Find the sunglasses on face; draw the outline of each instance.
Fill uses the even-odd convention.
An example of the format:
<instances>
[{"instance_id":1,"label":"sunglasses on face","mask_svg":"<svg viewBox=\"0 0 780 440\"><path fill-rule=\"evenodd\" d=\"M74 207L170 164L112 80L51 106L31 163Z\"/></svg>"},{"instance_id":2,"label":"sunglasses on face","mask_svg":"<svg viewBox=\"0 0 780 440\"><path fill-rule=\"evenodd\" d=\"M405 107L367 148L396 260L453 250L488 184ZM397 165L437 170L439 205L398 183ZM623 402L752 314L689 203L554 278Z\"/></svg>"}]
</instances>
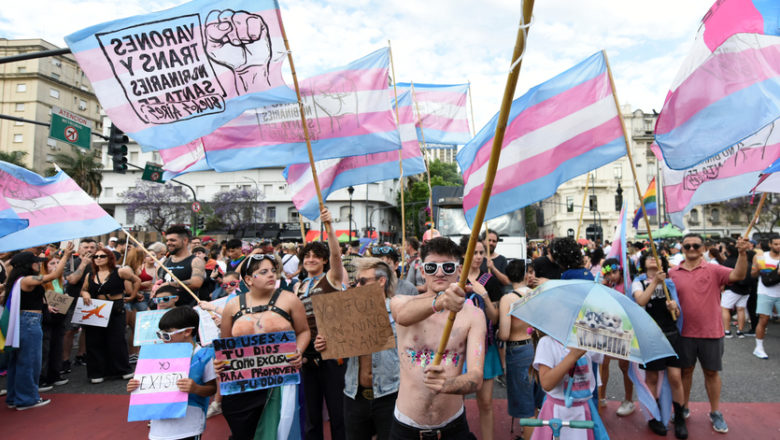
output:
<instances>
[{"instance_id":1,"label":"sunglasses on face","mask_svg":"<svg viewBox=\"0 0 780 440\"><path fill-rule=\"evenodd\" d=\"M108 258L108 256L104 254L98 254L100 255L95 255L93 258L97 259Z\"/></svg>"},{"instance_id":2,"label":"sunglasses on face","mask_svg":"<svg viewBox=\"0 0 780 440\"><path fill-rule=\"evenodd\" d=\"M158 338L165 342L168 342L172 340L172 336L183 332L189 329L194 329L194 327L188 327L170 332L163 331L159 330L155 332Z\"/></svg>"},{"instance_id":3,"label":"sunglasses on face","mask_svg":"<svg viewBox=\"0 0 780 440\"><path fill-rule=\"evenodd\" d=\"M372 254L389 254L393 252L394 250L392 247L388 246L383 246L381 247L376 247L372 249Z\"/></svg>"},{"instance_id":4,"label":"sunglasses on face","mask_svg":"<svg viewBox=\"0 0 780 440\"><path fill-rule=\"evenodd\" d=\"M172 296L156 297L152 298L152 301L156 304L164 303L170 301L178 299L178 295L170 295Z\"/></svg>"},{"instance_id":5,"label":"sunglasses on face","mask_svg":"<svg viewBox=\"0 0 780 440\"><path fill-rule=\"evenodd\" d=\"M261 261L265 259L272 260L270 261L275 261L275 259L274 255L268 254L252 254L248 256L248 258Z\"/></svg>"},{"instance_id":6,"label":"sunglasses on face","mask_svg":"<svg viewBox=\"0 0 780 440\"><path fill-rule=\"evenodd\" d=\"M691 248L696 249L698 249L703 245L696 243L692 244L684 244L683 247L686 250L690 250Z\"/></svg>"},{"instance_id":7,"label":"sunglasses on face","mask_svg":"<svg viewBox=\"0 0 780 440\"><path fill-rule=\"evenodd\" d=\"M620 265L614 264L610 265L603 266L601 270L602 274L607 274L613 271L617 271L621 269Z\"/></svg>"},{"instance_id":8,"label":"sunglasses on face","mask_svg":"<svg viewBox=\"0 0 780 440\"><path fill-rule=\"evenodd\" d=\"M359 286L367 285L370 280L376 280L380 278L381 277L374 276L376 277L361 277L356 279L356 285Z\"/></svg>"},{"instance_id":9,"label":"sunglasses on face","mask_svg":"<svg viewBox=\"0 0 780 440\"><path fill-rule=\"evenodd\" d=\"M230 281L232 282L220 284L222 288L225 288L232 287L236 287L239 285L239 281Z\"/></svg>"},{"instance_id":10,"label":"sunglasses on face","mask_svg":"<svg viewBox=\"0 0 780 440\"><path fill-rule=\"evenodd\" d=\"M426 262L423 266L424 273L428 275L435 275L440 267L445 275L451 275L455 273L458 263L454 262L446 262L440 263L430 262Z\"/></svg>"}]
</instances>

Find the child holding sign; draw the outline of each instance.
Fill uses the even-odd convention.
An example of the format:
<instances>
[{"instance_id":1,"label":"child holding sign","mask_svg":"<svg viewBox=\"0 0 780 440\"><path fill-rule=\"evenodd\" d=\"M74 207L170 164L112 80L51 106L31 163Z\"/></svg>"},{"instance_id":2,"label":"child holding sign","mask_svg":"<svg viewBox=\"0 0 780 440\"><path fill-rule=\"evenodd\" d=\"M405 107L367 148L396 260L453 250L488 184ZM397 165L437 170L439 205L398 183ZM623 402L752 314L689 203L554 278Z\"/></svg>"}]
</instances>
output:
<instances>
[{"instance_id":1,"label":"child holding sign","mask_svg":"<svg viewBox=\"0 0 780 440\"><path fill-rule=\"evenodd\" d=\"M189 378L177 380L178 389L189 394L187 410L185 417L174 419L161 419L151 420L149 439L181 439L199 436L205 429L208 398L216 392L216 377L213 364L214 352L212 348L203 348L196 344L193 338L197 333L199 322L198 314L190 307L180 306L169 311L160 319L158 336L166 343L190 343L194 347L190 365ZM141 382L136 379L131 379L127 385L127 391L132 392L139 388Z\"/></svg>"}]
</instances>

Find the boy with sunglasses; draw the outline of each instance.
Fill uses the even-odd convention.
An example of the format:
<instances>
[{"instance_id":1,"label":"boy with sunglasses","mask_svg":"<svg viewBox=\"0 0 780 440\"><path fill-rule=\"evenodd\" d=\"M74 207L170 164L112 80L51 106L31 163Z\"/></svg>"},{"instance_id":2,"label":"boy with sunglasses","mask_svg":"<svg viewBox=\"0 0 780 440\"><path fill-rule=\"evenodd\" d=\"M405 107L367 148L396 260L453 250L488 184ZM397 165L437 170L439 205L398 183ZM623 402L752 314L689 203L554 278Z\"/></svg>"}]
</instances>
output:
<instances>
[{"instance_id":1,"label":"boy with sunglasses","mask_svg":"<svg viewBox=\"0 0 780 440\"><path fill-rule=\"evenodd\" d=\"M461 254L460 248L448 238L438 237L427 241L421 248L422 267L427 292L414 296L395 296L391 301L391 311L396 322L398 351L400 362L400 385L390 435L390 439L407 439L436 438L445 440L474 438L469 430L464 411L463 396L477 391L482 384L486 328L484 313L470 302L466 303L464 291L457 285L460 269L458 262ZM448 319L449 312L458 312L452 328L452 332L439 365L432 365L443 330ZM462 372L466 363L466 373Z\"/></svg>"},{"instance_id":2,"label":"boy with sunglasses","mask_svg":"<svg viewBox=\"0 0 780 440\"><path fill-rule=\"evenodd\" d=\"M158 337L165 343L190 343L193 348L193 353L190 363L189 377L176 381L179 391L189 393L188 404L185 416L181 418L171 419L159 419L151 420L150 426L149 439L155 440L170 439L199 439L205 428L208 398L216 392L216 376L213 365L214 351L212 347L201 347L194 342L194 337L197 333L199 322L198 314L189 306L181 306L174 308L163 315L159 322ZM140 385L140 381L134 378L127 383L127 392L134 392Z\"/></svg>"},{"instance_id":3,"label":"boy with sunglasses","mask_svg":"<svg viewBox=\"0 0 780 440\"><path fill-rule=\"evenodd\" d=\"M172 309L176 307L176 303L178 299L178 290L175 286L169 285L161 285L155 292L151 300L157 310Z\"/></svg>"}]
</instances>

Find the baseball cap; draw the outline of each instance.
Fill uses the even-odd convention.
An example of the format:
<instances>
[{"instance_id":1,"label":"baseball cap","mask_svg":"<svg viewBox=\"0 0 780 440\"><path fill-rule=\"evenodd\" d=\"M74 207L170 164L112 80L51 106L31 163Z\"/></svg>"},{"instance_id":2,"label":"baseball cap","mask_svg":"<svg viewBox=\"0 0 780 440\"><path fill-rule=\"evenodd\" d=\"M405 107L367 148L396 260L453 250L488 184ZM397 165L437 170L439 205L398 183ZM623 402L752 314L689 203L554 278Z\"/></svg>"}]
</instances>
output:
<instances>
[{"instance_id":1,"label":"baseball cap","mask_svg":"<svg viewBox=\"0 0 780 440\"><path fill-rule=\"evenodd\" d=\"M37 262L42 262L47 260L41 257L37 257L36 255L31 252L22 252L16 255L11 259L10 264L15 267L22 266L30 264Z\"/></svg>"},{"instance_id":2,"label":"baseball cap","mask_svg":"<svg viewBox=\"0 0 780 440\"><path fill-rule=\"evenodd\" d=\"M118 238L116 237L110 237L108 241L110 242L114 241L118 241Z\"/></svg>"}]
</instances>

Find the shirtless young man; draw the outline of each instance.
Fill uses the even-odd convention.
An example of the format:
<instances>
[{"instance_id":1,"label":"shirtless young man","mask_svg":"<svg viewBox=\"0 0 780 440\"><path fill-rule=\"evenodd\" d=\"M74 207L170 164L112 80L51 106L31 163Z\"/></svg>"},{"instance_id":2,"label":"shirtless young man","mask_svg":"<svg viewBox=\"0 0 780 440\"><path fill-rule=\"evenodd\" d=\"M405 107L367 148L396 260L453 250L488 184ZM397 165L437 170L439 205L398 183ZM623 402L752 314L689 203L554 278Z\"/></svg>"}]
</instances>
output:
<instances>
[{"instance_id":1,"label":"shirtless young man","mask_svg":"<svg viewBox=\"0 0 780 440\"><path fill-rule=\"evenodd\" d=\"M482 384L486 329L484 314L480 309L465 301L465 293L457 284L460 272L459 261L461 250L448 238L439 237L427 241L420 249L426 292L416 296L395 296L391 301L391 312L396 322L398 351L400 360L400 385L390 439L466 439L475 438L469 431L464 411L463 396L477 391ZM440 365L434 367L433 360L450 310L458 313ZM464 360L467 366L466 373L462 375Z\"/></svg>"}]
</instances>

